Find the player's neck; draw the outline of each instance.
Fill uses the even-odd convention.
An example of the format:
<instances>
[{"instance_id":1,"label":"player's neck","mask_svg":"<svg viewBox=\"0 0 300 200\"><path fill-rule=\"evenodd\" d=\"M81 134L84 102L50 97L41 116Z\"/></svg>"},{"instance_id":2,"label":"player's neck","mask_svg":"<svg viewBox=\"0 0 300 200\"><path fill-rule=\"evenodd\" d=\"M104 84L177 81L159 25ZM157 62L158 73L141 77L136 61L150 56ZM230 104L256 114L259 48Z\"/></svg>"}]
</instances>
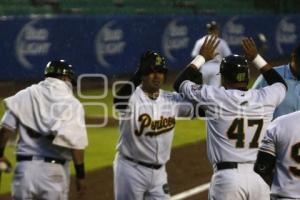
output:
<instances>
[{"instance_id":1,"label":"player's neck","mask_svg":"<svg viewBox=\"0 0 300 200\"><path fill-rule=\"evenodd\" d=\"M159 94L159 89L157 90L152 90L144 86L141 87L141 88L146 95L151 99L156 100L158 98Z\"/></svg>"}]
</instances>

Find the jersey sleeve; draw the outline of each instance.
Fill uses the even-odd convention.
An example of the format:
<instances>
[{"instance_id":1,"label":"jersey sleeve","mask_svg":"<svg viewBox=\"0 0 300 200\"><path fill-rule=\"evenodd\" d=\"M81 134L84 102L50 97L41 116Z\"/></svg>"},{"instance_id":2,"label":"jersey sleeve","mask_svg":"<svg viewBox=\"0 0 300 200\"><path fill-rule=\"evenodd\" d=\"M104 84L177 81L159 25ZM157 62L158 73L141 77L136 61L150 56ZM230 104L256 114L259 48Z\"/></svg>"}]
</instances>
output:
<instances>
[{"instance_id":1,"label":"jersey sleeve","mask_svg":"<svg viewBox=\"0 0 300 200\"><path fill-rule=\"evenodd\" d=\"M7 110L4 114L1 120L1 126L2 126L8 129L12 132L16 132L18 124L18 119L16 117L11 111Z\"/></svg>"},{"instance_id":2,"label":"jersey sleeve","mask_svg":"<svg viewBox=\"0 0 300 200\"><path fill-rule=\"evenodd\" d=\"M181 85L179 89L180 93L182 93L187 100L197 103L205 102L207 99L208 94L207 90L207 86L205 85L199 85L194 83L190 81L184 81Z\"/></svg>"},{"instance_id":3,"label":"jersey sleeve","mask_svg":"<svg viewBox=\"0 0 300 200\"><path fill-rule=\"evenodd\" d=\"M194 115L194 106L192 102L185 98L184 97L182 94L179 94L174 92L174 96L173 97L176 104L176 116L179 117L185 117L192 118Z\"/></svg>"},{"instance_id":4,"label":"jersey sleeve","mask_svg":"<svg viewBox=\"0 0 300 200\"><path fill-rule=\"evenodd\" d=\"M269 86L264 87L259 90L260 94L264 100L265 103L268 104L275 105L276 107L282 102L285 97L287 91L285 85L279 82L277 83L275 83Z\"/></svg>"},{"instance_id":5,"label":"jersey sleeve","mask_svg":"<svg viewBox=\"0 0 300 200\"><path fill-rule=\"evenodd\" d=\"M280 127L276 126L276 120L269 125L269 126L264 137L261 142L261 144L259 150L266 153L270 154L274 156L276 156L276 151L277 133L279 132L279 128Z\"/></svg>"}]
</instances>

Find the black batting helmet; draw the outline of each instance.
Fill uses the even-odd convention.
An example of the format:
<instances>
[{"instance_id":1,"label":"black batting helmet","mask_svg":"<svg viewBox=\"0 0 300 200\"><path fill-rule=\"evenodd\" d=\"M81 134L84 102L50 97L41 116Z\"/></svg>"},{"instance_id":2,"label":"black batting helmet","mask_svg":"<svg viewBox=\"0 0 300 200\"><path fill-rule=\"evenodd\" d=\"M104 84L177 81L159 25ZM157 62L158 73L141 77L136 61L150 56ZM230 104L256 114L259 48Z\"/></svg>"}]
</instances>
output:
<instances>
[{"instance_id":1,"label":"black batting helmet","mask_svg":"<svg viewBox=\"0 0 300 200\"><path fill-rule=\"evenodd\" d=\"M142 55L140 61L139 67L142 75L148 75L151 73L156 72L160 72L166 74L168 70L166 66L165 60L163 56L162 56L158 53L152 51L148 51Z\"/></svg>"},{"instance_id":2,"label":"black batting helmet","mask_svg":"<svg viewBox=\"0 0 300 200\"><path fill-rule=\"evenodd\" d=\"M72 82L73 85L76 85L75 76L75 74L72 65L68 64L65 60L55 60L48 62L48 63L45 68L44 72L44 76L47 77L52 77L57 78L61 76L66 76L70 78Z\"/></svg>"},{"instance_id":3,"label":"black batting helmet","mask_svg":"<svg viewBox=\"0 0 300 200\"><path fill-rule=\"evenodd\" d=\"M224 57L222 60L220 67L220 72L222 76L227 82L236 83L247 83L248 85L249 79L249 68L247 59L243 56L237 55L229 55L231 56Z\"/></svg>"}]
</instances>

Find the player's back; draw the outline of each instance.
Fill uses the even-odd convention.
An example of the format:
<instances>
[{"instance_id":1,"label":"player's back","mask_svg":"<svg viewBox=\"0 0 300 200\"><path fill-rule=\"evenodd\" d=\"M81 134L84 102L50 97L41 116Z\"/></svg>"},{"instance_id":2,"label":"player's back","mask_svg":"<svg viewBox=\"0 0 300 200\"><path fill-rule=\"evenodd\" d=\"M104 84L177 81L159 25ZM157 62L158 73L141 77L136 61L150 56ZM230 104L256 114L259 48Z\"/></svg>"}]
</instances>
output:
<instances>
[{"instance_id":1,"label":"player's back","mask_svg":"<svg viewBox=\"0 0 300 200\"><path fill-rule=\"evenodd\" d=\"M300 174L300 122L299 124L300 116L300 111L295 112L287 115L284 115L278 118L272 123L268 129L267 136L264 140L264 144L270 137L273 142L274 146L271 151L275 148L275 152L270 152L271 154L275 153L276 159L276 164L275 175L273 180L272 189L272 194L276 194L280 196L294 198L300 198L300 178L299 180Z\"/></svg>"},{"instance_id":2,"label":"player's back","mask_svg":"<svg viewBox=\"0 0 300 200\"><path fill-rule=\"evenodd\" d=\"M210 86L203 86L201 92L204 105L203 106L206 111L207 123L207 132L208 154L210 160L212 164L226 161L242 163L247 162L253 163L255 161L259 143L260 142L268 124L269 124L276 106L281 102L284 97L285 91L281 94L275 93L276 89L280 93L281 89L284 90L284 86L280 83L257 90L242 91L238 90L227 90L223 87L219 88ZM208 148L212 146L215 148Z\"/></svg>"}]
</instances>

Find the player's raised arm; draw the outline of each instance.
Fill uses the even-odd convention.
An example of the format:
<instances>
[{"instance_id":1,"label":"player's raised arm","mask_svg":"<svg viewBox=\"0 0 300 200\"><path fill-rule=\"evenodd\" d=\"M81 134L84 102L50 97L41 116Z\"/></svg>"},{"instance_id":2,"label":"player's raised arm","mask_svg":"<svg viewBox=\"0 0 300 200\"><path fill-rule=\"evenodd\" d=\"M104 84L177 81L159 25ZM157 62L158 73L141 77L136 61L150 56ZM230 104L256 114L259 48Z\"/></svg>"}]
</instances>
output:
<instances>
[{"instance_id":1,"label":"player's raised arm","mask_svg":"<svg viewBox=\"0 0 300 200\"><path fill-rule=\"evenodd\" d=\"M201 82L201 74L199 71L200 67L206 62L212 59L216 56L215 51L219 43L218 37L214 36L210 36L212 37L206 37L205 41L200 50L199 55L195 57L193 61L183 70L181 71L179 75L176 79L173 86L175 90L175 91L179 92L179 88L182 82L186 81L184 80L189 80L198 84L202 83Z\"/></svg>"},{"instance_id":2,"label":"player's raised arm","mask_svg":"<svg viewBox=\"0 0 300 200\"><path fill-rule=\"evenodd\" d=\"M123 84L123 85L118 91L116 94L116 98L115 96L113 100L114 105L118 110L122 110L127 108L127 105L131 95L136 87L140 84L141 80L140 70L138 70L128 82L128 83Z\"/></svg>"},{"instance_id":3,"label":"player's raised arm","mask_svg":"<svg viewBox=\"0 0 300 200\"><path fill-rule=\"evenodd\" d=\"M131 95L139 84L141 83L141 81L145 66L149 61L148 60L149 55L147 55L151 52L147 52L141 56L139 65L138 66L137 70L128 82L122 85L122 86L118 91L116 94L116 97L114 97L113 101L115 108L119 110L123 110L127 108L128 107L128 103Z\"/></svg>"},{"instance_id":4,"label":"player's raised arm","mask_svg":"<svg viewBox=\"0 0 300 200\"><path fill-rule=\"evenodd\" d=\"M242 40L242 44L245 54L246 58L254 64L256 68L260 71L268 84L271 85L277 82L280 82L284 84L287 89L287 85L282 77L273 69L271 65L266 62L258 53L255 43L252 38L246 38Z\"/></svg>"}]
</instances>

